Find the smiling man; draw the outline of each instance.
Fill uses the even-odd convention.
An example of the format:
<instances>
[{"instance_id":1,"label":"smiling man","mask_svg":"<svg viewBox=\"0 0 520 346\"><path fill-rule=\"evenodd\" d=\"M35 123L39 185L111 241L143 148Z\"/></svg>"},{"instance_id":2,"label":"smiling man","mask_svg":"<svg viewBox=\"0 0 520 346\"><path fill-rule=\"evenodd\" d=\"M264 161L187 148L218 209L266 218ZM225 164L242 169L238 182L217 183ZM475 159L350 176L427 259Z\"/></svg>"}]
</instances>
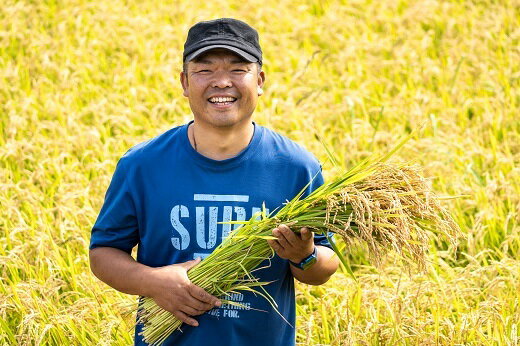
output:
<instances>
[{"instance_id":1,"label":"smiling man","mask_svg":"<svg viewBox=\"0 0 520 346\"><path fill-rule=\"evenodd\" d=\"M188 281L187 271L214 250L233 228L228 221L249 219L264 206L272 212L306 187L306 195L323 183L320 165L312 155L296 143L251 121L265 80L262 64L262 55L257 32L246 23L233 19L225 18L195 24L190 30L185 45L180 80L194 117L193 121L170 130L129 150L119 161L97 220L92 230L90 249L91 268L96 276L119 291L130 294L152 297L158 305L172 313L186 324L166 340L165 345L295 345L295 305L294 278L309 284L323 284L337 270L338 262L324 237L315 236L304 227L298 235L282 224L272 231L277 240L268 241L277 255L254 273L260 281L271 282L265 289L276 300L281 317L265 299L248 292L237 293L225 298L241 303L241 307L221 304L220 300ZM141 326L136 327L135 344L144 344L140 332ZM136 261L129 254L137 244L138 248Z\"/></svg>"}]
</instances>

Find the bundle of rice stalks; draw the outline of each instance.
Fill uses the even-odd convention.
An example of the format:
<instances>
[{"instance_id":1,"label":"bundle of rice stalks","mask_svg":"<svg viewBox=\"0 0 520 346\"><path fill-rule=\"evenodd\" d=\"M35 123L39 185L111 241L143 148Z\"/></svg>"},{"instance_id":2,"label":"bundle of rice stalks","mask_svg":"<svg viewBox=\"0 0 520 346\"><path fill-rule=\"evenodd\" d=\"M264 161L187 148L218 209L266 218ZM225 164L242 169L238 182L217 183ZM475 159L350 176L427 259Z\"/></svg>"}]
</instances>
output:
<instances>
[{"instance_id":1,"label":"bundle of rice stalks","mask_svg":"<svg viewBox=\"0 0 520 346\"><path fill-rule=\"evenodd\" d=\"M197 266L188 271L188 276L193 283L213 295L222 297L223 303L236 304L225 300L227 294L242 290L252 290L262 295L276 308L276 304L261 287L266 284L255 279L251 272L274 253L265 239L274 239L270 232L281 223L292 226L295 230L305 226L317 233L328 236L336 253L348 269L342 255L329 236L329 232L339 235L348 244L356 240L366 242L372 259L378 262L386 251L395 250L405 258L412 260L422 267L425 263L429 241L432 235L441 236L453 243L459 231L458 226L439 203L439 199L432 192L427 181L419 173L418 168L413 166L393 165L384 163L391 154L375 159L368 159L351 169L336 180L322 186L302 200L300 194L287 203L277 212L270 215L255 216L231 233L216 250ZM182 322L170 313L157 306L152 298L144 298L138 314L140 323L144 324L142 335L147 343L161 344L170 334L181 326Z\"/></svg>"}]
</instances>

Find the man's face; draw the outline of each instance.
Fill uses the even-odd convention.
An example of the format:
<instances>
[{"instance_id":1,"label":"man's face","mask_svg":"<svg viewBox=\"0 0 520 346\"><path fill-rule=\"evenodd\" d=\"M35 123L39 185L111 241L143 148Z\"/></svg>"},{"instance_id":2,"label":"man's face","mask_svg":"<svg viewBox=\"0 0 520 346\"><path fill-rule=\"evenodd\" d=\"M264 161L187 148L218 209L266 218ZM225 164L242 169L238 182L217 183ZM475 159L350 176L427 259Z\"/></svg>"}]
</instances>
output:
<instances>
[{"instance_id":1,"label":"man's face","mask_svg":"<svg viewBox=\"0 0 520 346\"><path fill-rule=\"evenodd\" d=\"M181 81L184 91L183 95L187 97L196 122L215 127L231 127L237 125L243 125L249 122L258 100L258 88L263 86L265 78L263 71L259 72L257 64L248 62L232 52L224 49L215 49L207 52L188 63L186 72L181 72Z\"/></svg>"}]
</instances>

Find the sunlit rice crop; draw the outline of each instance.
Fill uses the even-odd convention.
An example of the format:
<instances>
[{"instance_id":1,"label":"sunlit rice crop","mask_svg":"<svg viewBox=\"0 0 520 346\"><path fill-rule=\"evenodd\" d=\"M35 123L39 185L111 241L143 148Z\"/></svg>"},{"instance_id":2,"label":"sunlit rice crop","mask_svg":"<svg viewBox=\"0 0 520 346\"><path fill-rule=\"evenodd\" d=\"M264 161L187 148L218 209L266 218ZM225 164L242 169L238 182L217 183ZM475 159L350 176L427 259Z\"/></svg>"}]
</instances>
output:
<instances>
[{"instance_id":1,"label":"sunlit rice crop","mask_svg":"<svg viewBox=\"0 0 520 346\"><path fill-rule=\"evenodd\" d=\"M414 159L438 195L469 195L445 203L465 236L454 252L433 235L425 270L412 274L390 254L380 258L381 266L370 265L367 243L338 244L358 281L340 269L326 285L312 286L296 283L296 340L298 345L516 345L520 339L520 144L519 11L515 1L411 1L261 0L216 2L172 1L2 0L0 12L0 345L128 345L132 343L135 315L124 316L128 303L136 310L135 298L118 292L97 279L88 268L88 244L91 230L118 159L132 146L191 119L191 113L178 79L186 30L197 21L226 16L242 19L259 29L265 60L265 91L254 114L254 120L302 144L322 162L325 181L330 181L372 153L386 152L399 136L426 120L427 125L422 135L414 138L396 155L399 160ZM313 138L317 132L338 158L338 167L330 165L322 145Z\"/></svg>"}]
</instances>

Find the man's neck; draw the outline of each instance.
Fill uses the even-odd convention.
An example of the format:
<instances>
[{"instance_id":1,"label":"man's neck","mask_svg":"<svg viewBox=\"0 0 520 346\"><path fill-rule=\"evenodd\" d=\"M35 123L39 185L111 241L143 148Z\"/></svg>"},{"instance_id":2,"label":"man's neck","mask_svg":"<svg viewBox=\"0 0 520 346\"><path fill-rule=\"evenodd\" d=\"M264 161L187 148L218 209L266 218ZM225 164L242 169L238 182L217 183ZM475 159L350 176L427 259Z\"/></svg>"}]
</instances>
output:
<instances>
[{"instance_id":1,"label":"man's neck","mask_svg":"<svg viewBox=\"0 0 520 346\"><path fill-rule=\"evenodd\" d=\"M196 122L192 123L188 129L188 137L193 148L202 155L214 160L225 160L236 156L248 146L254 134L254 125L250 121L243 126L238 126L231 128L208 128Z\"/></svg>"}]
</instances>

